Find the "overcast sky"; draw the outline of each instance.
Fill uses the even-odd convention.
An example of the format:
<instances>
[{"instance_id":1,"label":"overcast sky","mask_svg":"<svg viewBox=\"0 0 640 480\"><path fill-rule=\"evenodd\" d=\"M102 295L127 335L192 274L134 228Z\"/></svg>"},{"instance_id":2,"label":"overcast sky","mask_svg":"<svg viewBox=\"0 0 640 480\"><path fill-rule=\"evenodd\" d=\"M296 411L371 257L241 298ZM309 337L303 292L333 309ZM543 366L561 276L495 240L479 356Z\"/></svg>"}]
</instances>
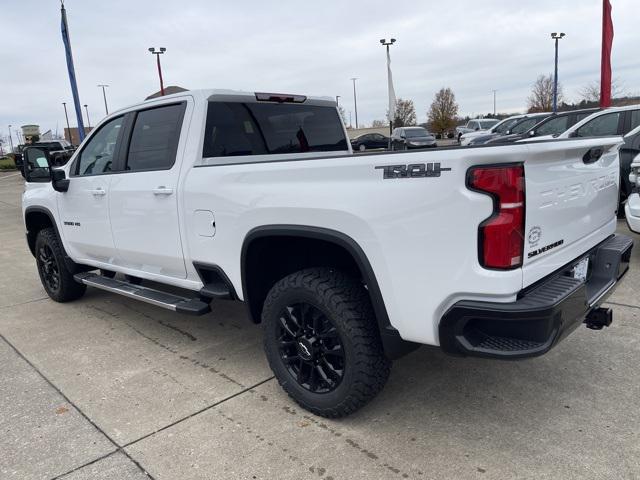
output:
<instances>
[{"instance_id":1,"label":"overcast sky","mask_svg":"<svg viewBox=\"0 0 640 480\"><path fill-rule=\"evenodd\" d=\"M167 47L167 53L162 57L165 85L179 85L189 89L220 88L338 96L347 113L354 110L351 77L357 77L358 122L368 124L385 116L387 102L385 53L378 39L393 36L398 40L391 50L396 96L414 100L419 122L426 121L426 112L438 88L448 86L454 90L462 115L492 112L492 90L497 88L498 112L523 111L530 86L538 75L553 72L552 30L568 34L561 42L559 76L568 100L577 100L580 87L599 78L601 38L601 0L475 0L394 2L373 0L362 1L298 0L224 2L217 0L66 0L81 103L88 104L91 125L104 116L102 93L96 84L110 84L107 93L110 111L137 102L159 88L154 59L147 47ZM7 125L40 124L42 132L65 126L62 102L72 103L60 27L59 0L13 0L2 2L3 45L0 51L0 134L6 135ZM614 21L613 73L630 93L640 93L640 40L638 0L612 0ZM71 126L77 123L70 107Z\"/></svg>"}]
</instances>

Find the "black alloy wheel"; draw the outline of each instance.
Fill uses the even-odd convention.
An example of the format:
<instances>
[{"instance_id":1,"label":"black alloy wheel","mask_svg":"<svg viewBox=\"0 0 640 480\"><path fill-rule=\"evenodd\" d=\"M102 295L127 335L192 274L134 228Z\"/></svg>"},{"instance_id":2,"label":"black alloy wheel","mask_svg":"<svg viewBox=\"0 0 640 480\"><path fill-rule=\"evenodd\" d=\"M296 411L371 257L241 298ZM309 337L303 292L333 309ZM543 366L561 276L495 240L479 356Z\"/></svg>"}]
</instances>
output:
<instances>
[{"instance_id":1,"label":"black alloy wheel","mask_svg":"<svg viewBox=\"0 0 640 480\"><path fill-rule=\"evenodd\" d=\"M42 244L38 250L38 255L37 259L39 268L41 273L42 280L48 290L55 292L59 290L60 286L60 269L56 259L50 246L46 244Z\"/></svg>"},{"instance_id":2,"label":"black alloy wheel","mask_svg":"<svg viewBox=\"0 0 640 480\"><path fill-rule=\"evenodd\" d=\"M51 228L44 228L38 232L34 250L38 272L43 286L50 298L57 302L68 302L82 297L86 290L86 285L76 282L73 276L80 266L72 262L67 256L55 230Z\"/></svg>"},{"instance_id":3,"label":"black alloy wheel","mask_svg":"<svg viewBox=\"0 0 640 480\"><path fill-rule=\"evenodd\" d=\"M345 352L336 328L322 311L309 303L304 302L286 306L282 311L279 318L279 322L275 325L280 356L288 371L298 384L308 391L315 393L327 393L335 390L343 379L345 371Z\"/></svg>"}]
</instances>

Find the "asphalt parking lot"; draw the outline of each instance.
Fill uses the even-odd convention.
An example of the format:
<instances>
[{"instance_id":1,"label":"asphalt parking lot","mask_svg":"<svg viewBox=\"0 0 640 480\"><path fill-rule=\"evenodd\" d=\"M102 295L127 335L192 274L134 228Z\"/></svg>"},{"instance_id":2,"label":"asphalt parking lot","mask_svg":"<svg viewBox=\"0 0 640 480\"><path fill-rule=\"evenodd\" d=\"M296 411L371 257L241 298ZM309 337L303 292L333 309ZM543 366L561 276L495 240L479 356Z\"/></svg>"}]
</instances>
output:
<instances>
[{"instance_id":1,"label":"asphalt parking lot","mask_svg":"<svg viewBox=\"0 0 640 480\"><path fill-rule=\"evenodd\" d=\"M237 479L565 479L640 479L640 304L640 247L635 248L631 270L609 300L614 310L614 326L597 333L582 327L545 357L515 363L449 357L434 349L421 349L395 363L386 389L367 407L347 419L332 421L309 415L287 398L274 380L262 352L260 328L248 322L242 304L220 302L209 315L195 319L90 288L82 300L64 305L51 302L41 288L34 262L26 246L20 208L21 177L13 172L0 174L0 478L4 479ZM618 230L629 233L622 221Z\"/></svg>"}]
</instances>

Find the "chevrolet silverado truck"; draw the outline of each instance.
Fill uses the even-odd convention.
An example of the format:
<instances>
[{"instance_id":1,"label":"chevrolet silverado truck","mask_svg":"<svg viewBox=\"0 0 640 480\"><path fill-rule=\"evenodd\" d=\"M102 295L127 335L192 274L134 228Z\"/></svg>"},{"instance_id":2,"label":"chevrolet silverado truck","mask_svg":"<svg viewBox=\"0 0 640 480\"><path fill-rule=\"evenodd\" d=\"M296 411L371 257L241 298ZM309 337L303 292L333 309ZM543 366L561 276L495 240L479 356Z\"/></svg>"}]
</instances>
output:
<instances>
[{"instance_id":1,"label":"chevrolet silverado truck","mask_svg":"<svg viewBox=\"0 0 640 480\"><path fill-rule=\"evenodd\" d=\"M93 130L63 168L52 168L47 150L32 146L25 151L23 209L27 242L46 293L57 303L79 299L90 286L184 314L205 315L220 301L243 301L250 321L262 324L266 356L280 385L299 405L320 416L341 417L361 408L385 386L392 361L422 344L439 347L450 355L518 359L544 354L583 323L596 330L611 324L612 312L600 305L627 270L633 241L615 233L619 175L618 158L619 137L576 139L487 147L354 155L333 99L297 95L210 90L184 92L149 100L109 115Z\"/></svg>"}]
</instances>

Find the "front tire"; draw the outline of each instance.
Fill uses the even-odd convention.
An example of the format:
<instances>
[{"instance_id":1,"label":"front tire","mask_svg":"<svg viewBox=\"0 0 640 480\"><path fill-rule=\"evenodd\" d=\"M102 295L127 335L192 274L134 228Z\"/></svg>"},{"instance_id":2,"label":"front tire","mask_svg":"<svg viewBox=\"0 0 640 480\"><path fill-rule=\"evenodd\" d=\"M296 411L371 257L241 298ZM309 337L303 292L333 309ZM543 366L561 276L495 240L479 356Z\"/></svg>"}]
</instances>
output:
<instances>
[{"instance_id":1,"label":"front tire","mask_svg":"<svg viewBox=\"0 0 640 480\"><path fill-rule=\"evenodd\" d=\"M67 263L65 261L65 253L57 234L53 228L47 228L40 231L37 236L35 246L36 260L38 271L43 287L51 299L61 303L75 300L83 296L86 290L86 285L78 283L73 279L73 272L69 270Z\"/></svg>"},{"instance_id":2,"label":"front tire","mask_svg":"<svg viewBox=\"0 0 640 480\"><path fill-rule=\"evenodd\" d=\"M285 277L270 290L265 301L262 316L265 352L270 365L281 386L299 405L315 414L330 418L342 417L354 412L369 402L383 387L388 377L391 363L384 355L375 318L367 291L361 283L341 272L326 268L313 268L300 271Z\"/></svg>"}]
</instances>

